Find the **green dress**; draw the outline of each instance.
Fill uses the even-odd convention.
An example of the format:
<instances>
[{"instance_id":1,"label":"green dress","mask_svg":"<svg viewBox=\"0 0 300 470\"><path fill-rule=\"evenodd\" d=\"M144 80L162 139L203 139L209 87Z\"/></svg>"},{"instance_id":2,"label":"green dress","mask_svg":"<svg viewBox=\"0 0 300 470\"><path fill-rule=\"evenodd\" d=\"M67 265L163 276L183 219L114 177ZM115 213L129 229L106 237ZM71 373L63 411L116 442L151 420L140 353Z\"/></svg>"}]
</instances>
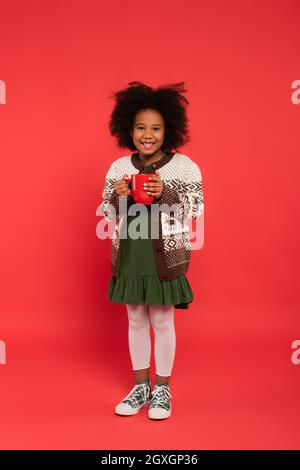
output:
<instances>
[{"instance_id":1,"label":"green dress","mask_svg":"<svg viewBox=\"0 0 300 470\"><path fill-rule=\"evenodd\" d=\"M168 305L173 305L178 309L188 309L190 304L193 300L194 296L188 280L185 275L181 275L174 279L161 281L157 270L151 236L151 204L144 207L147 207L148 229L148 238L144 239L143 238L131 239L127 234L127 238L120 238L121 247L120 260L120 271L118 277L113 276L109 285L109 290L108 299L115 303L125 304ZM127 229L130 222L137 217L143 217L143 213L132 216L127 216ZM152 173L153 169L151 165L145 165L143 173Z\"/></svg>"}]
</instances>

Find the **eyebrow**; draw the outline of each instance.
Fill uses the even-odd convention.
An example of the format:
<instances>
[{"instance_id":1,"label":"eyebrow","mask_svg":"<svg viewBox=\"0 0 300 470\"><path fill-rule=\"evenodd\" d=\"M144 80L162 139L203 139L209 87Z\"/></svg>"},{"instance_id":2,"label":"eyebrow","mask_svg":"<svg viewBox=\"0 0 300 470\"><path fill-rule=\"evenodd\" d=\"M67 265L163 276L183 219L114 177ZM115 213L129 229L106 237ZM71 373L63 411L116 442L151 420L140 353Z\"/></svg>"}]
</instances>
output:
<instances>
[{"instance_id":1,"label":"eyebrow","mask_svg":"<svg viewBox=\"0 0 300 470\"><path fill-rule=\"evenodd\" d=\"M144 125L144 123L137 123L134 125ZM155 126L160 126L163 124L152 124Z\"/></svg>"}]
</instances>

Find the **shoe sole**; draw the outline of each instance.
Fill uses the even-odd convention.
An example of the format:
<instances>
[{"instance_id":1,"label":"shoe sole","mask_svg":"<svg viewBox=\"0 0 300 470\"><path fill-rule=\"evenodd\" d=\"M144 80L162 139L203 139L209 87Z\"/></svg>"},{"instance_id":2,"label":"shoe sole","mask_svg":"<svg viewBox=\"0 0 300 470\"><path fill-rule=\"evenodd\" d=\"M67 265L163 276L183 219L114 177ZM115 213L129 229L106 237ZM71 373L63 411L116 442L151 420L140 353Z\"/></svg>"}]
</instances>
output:
<instances>
[{"instance_id":1,"label":"shoe sole","mask_svg":"<svg viewBox=\"0 0 300 470\"><path fill-rule=\"evenodd\" d=\"M157 420L161 420L169 418L171 415L171 407L170 410L169 410L167 415L163 416L150 416L149 411L152 409L148 410L148 418L150 419Z\"/></svg>"},{"instance_id":2,"label":"shoe sole","mask_svg":"<svg viewBox=\"0 0 300 470\"><path fill-rule=\"evenodd\" d=\"M116 409L115 407L115 414L122 416L132 416L138 414L139 412L142 408L150 403L150 401L147 402L139 407L140 408L132 408L132 410L129 410L129 409L125 411L126 410L122 411L124 412L118 411Z\"/></svg>"}]
</instances>

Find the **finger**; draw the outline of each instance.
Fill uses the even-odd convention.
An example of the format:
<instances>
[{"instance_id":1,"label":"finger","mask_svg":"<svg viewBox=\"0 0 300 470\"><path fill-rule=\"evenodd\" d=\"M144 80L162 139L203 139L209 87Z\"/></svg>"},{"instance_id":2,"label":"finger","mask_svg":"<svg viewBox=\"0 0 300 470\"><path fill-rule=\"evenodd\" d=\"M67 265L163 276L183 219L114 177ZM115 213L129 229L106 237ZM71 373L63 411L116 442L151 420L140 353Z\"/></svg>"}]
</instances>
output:
<instances>
[{"instance_id":1,"label":"finger","mask_svg":"<svg viewBox=\"0 0 300 470\"><path fill-rule=\"evenodd\" d=\"M154 175L150 177L149 176L149 181L161 181L160 176L158 175Z\"/></svg>"},{"instance_id":2,"label":"finger","mask_svg":"<svg viewBox=\"0 0 300 470\"><path fill-rule=\"evenodd\" d=\"M154 187L150 188L144 188L144 191L148 193L158 192L162 190L161 189L160 187Z\"/></svg>"},{"instance_id":3,"label":"finger","mask_svg":"<svg viewBox=\"0 0 300 470\"><path fill-rule=\"evenodd\" d=\"M120 179L118 183L117 181L118 186L121 187L128 187L128 181L127 181L124 179L121 180Z\"/></svg>"},{"instance_id":4,"label":"finger","mask_svg":"<svg viewBox=\"0 0 300 470\"><path fill-rule=\"evenodd\" d=\"M125 180L119 180L119 181L115 183L115 186L118 188L120 188L126 184Z\"/></svg>"},{"instance_id":5,"label":"finger","mask_svg":"<svg viewBox=\"0 0 300 470\"><path fill-rule=\"evenodd\" d=\"M129 192L130 190L126 185L122 186L124 187L118 188L116 190L119 195L123 195L127 194L128 190Z\"/></svg>"},{"instance_id":6,"label":"finger","mask_svg":"<svg viewBox=\"0 0 300 470\"><path fill-rule=\"evenodd\" d=\"M120 195L124 196L128 196L129 195L131 191L127 189L120 191Z\"/></svg>"},{"instance_id":7,"label":"finger","mask_svg":"<svg viewBox=\"0 0 300 470\"><path fill-rule=\"evenodd\" d=\"M155 170L155 174L150 176L150 178L148 179L158 180L162 179L161 178L159 170Z\"/></svg>"},{"instance_id":8,"label":"finger","mask_svg":"<svg viewBox=\"0 0 300 470\"><path fill-rule=\"evenodd\" d=\"M127 194L127 193L131 191L130 188L126 187L122 190L122 192Z\"/></svg>"},{"instance_id":9,"label":"finger","mask_svg":"<svg viewBox=\"0 0 300 470\"><path fill-rule=\"evenodd\" d=\"M159 182L155 182L153 183L147 183L144 185L144 189L146 190L150 189L151 190L162 190L163 187L161 183Z\"/></svg>"},{"instance_id":10,"label":"finger","mask_svg":"<svg viewBox=\"0 0 300 470\"><path fill-rule=\"evenodd\" d=\"M157 188L157 187L155 188L150 188L145 191L148 193L152 193L150 194L154 193L158 193L161 192L161 188Z\"/></svg>"},{"instance_id":11,"label":"finger","mask_svg":"<svg viewBox=\"0 0 300 470\"><path fill-rule=\"evenodd\" d=\"M154 181L145 182L144 185L146 186L150 186L157 185L162 186L162 183L164 183L160 180L152 180Z\"/></svg>"},{"instance_id":12,"label":"finger","mask_svg":"<svg viewBox=\"0 0 300 470\"><path fill-rule=\"evenodd\" d=\"M147 192L148 195L154 197L158 197L162 194L159 192Z\"/></svg>"},{"instance_id":13,"label":"finger","mask_svg":"<svg viewBox=\"0 0 300 470\"><path fill-rule=\"evenodd\" d=\"M124 184L119 185L116 189L121 192L127 191L128 189L128 187L126 183Z\"/></svg>"},{"instance_id":14,"label":"finger","mask_svg":"<svg viewBox=\"0 0 300 470\"><path fill-rule=\"evenodd\" d=\"M122 179L118 180L115 184L117 185L128 184L127 180L130 180L130 177L128 175L124 175Z\"/></svg>"}]
</instances>

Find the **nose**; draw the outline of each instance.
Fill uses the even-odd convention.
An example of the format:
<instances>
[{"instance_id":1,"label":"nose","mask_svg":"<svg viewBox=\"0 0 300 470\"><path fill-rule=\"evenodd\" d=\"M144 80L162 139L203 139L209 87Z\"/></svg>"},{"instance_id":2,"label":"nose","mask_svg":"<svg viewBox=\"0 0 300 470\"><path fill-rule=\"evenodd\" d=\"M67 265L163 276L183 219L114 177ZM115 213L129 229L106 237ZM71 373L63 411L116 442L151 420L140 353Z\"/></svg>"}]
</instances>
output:
<instances>
[{"instance_id":1,"label":"nose","mask_svg":"<svg viewBox=\"0 0 300 470\"><path fill-rule=\"evenodd\" d=\"M151 132L147 131L147 133L145 130L144 137L145 139L149 138L150 140L152 137L152 136Z\"/></svg>"}]
</instances>

